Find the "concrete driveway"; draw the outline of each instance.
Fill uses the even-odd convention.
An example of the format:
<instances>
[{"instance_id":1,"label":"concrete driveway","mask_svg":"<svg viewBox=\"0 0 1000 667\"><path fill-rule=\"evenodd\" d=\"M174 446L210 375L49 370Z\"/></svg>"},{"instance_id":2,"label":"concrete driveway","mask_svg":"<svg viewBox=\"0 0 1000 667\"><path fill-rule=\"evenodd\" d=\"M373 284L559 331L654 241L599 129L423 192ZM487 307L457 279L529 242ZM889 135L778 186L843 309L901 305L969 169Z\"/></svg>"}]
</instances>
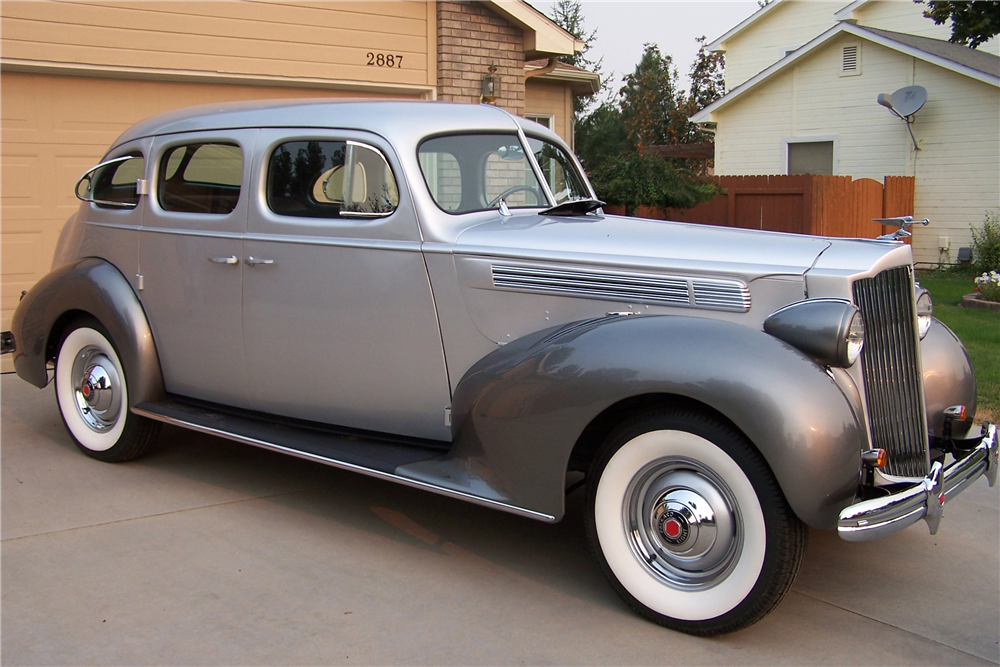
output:
<instances>
[{"instance_id":1,"label":"concrete driveway","mask_svg":"<svg viewBox=\"0 0 1000 667\"><path fill-rule=\"evenodd\" d=\"M566 520L548 525L182 430L166 427L153 455L129 464L105 465L79 453L62 428L51 389L37 390L12 375L2 376L2 394L2 663L9 664L675 664L680 665L999 664L1000 655L1000 494L981 480L948 507L938 536L930 536L923 523L879 542L848 545L832 534L812 531L804 567L791 593L772 615L745 631L715 639L694 638L652 625L631 612L606 584L583 536L583 492L570 495Z\"/></svg>"}]
</instances>

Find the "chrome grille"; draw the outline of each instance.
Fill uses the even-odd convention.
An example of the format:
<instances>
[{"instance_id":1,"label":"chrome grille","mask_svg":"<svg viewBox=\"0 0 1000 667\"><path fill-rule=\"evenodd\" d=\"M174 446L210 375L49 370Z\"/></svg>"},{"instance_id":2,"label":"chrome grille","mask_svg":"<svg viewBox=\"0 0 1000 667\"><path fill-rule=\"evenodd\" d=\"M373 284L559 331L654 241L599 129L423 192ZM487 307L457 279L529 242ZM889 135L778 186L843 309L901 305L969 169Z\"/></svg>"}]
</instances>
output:
<instances>
[{"instance_id":1,"label":"chrome grille","mask_svg":"<svg viewBox=\"0 0 1000 667\"><path fill-rule=\"evenodd\" d=\"M890 457L885 472L891 475L910 477L924 477L929 469L928 441L915 320L912 270L909 266L882 271L875 277L856 281L853 287L854 299L863 316L865 324L865 342L861 356L865 393L873 447L885 449Z\"/></svg>"},{"instance_id":2,"label":"chrome grille","mask_svg":"<svg viewBox=\"0 0 1000 667\"><path fill-rule=\"evenodd\" d=\"M493 285L501 288L556 293L575 296L630 302L696 307L706 309L748 312L752 303L747 284L738 280L642 274L549 268L530 266L492 265Z\"/></svg>"}]
</instances>

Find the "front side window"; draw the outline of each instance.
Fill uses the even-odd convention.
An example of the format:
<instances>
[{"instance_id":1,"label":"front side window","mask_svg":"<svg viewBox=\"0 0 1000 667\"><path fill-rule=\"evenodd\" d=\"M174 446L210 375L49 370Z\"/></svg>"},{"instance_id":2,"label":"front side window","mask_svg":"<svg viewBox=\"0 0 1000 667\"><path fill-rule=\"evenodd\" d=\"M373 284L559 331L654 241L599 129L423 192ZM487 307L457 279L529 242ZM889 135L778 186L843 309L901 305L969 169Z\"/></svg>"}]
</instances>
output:
<instances>
[{"instance_id":1,"label":"front side window","mask_svg":"<svg viewBox=\"0 0 1000 667\"><path fill-rule=\"evenodd\" d=\"M439 207L448 213L458 214L495 208L502 198L510 208L544 207L548 205L543 188L536 177L516 135L512 134L468 134L432 138L423 142L417 150L423 175L432 196Z\"/></svg>"},{"instance_id":2,"label":"front side window","mask_svg":"<svg viewBox=\"0 0 1000 667\"><path fill-rule=\"evenodd\" d=\"M274 148L268 164L267 199L270 208L276 214L295 217L332 218L343 217L382 217L390 214L398 207L399 197L396 181L383 155L374 148L352 141L334 141L305 140L284 143Z\"/></svg>"},{"instance_id":3,"label":"front side window","mask_svg":"<svg viewBox=\"0 0 1000 667\"><path fill-rule=\"evenodd\" d=\"M158 185L159 201L162 208L167 211L224 215L234 211L239 200L243 169L242 151L238 145L218 143L195 143L168 148L163 157L160 166Z\"/></svg>"},{"instance_id":4,"label":"front side window","mask_svg":"<svg viewBox=\"0 0 1000 667\"><path fill-rule=\"evenodd\" d=\"M87 201L91 201L101 207L113 207L117 208L132 207L138 205L140 196L136 187L137 181L143 178L144 172L144 161L141 154L135 154L129 159L113 162L94 171L86 183L86 191L82 198Z\"/></svg>"}]
</instances>

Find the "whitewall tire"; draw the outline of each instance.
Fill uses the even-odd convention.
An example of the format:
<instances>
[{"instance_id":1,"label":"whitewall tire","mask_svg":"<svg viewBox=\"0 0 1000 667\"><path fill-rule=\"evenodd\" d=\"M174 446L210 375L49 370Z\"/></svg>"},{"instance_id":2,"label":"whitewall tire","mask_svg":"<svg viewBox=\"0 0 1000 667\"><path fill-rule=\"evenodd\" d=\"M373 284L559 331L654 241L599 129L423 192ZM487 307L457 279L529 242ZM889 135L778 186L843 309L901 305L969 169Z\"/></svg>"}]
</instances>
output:
<instances>
[{"instance_id":1,"label":"whitewall tire","mask_svg":"<svg viewBox=\"0 0 1000 667\"><path fill-rule=\"evenodd\" d=\"M791 511L765 461L747 440L726 421L693 411L653 411L634 416L609 436L590 470L588 528L592 544L611 583L627 603L649 619L673 629L701 635L713 635L749 626L774 608L791 586L804 552L806 528Z\"/></svg>"},{"instance_id":2,"label":"whitewall tire","mask_svg":"<svg viewBox=\"0 0 1000 667\"><path fill-rule=\"evenodd\" d=\"M159 429L159 423L131 414L129 410L127 378L118 354L105 329L95 320L87 318L76 322L66 331L60 343L56 357L55 382L57 403L64 423L74 441L85 453L97 459L113 462L131 460L145 453L154 441Z\"/></svg>"}]
</instances>

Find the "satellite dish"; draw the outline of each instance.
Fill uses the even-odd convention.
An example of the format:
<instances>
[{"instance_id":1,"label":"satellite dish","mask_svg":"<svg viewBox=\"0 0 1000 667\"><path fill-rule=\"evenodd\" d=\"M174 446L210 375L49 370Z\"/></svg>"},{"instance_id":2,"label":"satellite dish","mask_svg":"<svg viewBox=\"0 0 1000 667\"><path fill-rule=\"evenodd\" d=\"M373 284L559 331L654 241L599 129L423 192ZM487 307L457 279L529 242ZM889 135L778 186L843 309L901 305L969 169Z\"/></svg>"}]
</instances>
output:
<instances>
[{"instance_id":1,"label":"satellite dish","mask_svg":"<svg viewBox=\"0 0 1000 667\"><path fill-rule=\"evenodd\" d=\"M909 86L900 89L890 94L879 94L877 100L879 104L888 108L895 112L899 116L905 118L913 115L919 111L927 100L927 92L925 88L921 86Z\"/></svg>"}]
</instances>

